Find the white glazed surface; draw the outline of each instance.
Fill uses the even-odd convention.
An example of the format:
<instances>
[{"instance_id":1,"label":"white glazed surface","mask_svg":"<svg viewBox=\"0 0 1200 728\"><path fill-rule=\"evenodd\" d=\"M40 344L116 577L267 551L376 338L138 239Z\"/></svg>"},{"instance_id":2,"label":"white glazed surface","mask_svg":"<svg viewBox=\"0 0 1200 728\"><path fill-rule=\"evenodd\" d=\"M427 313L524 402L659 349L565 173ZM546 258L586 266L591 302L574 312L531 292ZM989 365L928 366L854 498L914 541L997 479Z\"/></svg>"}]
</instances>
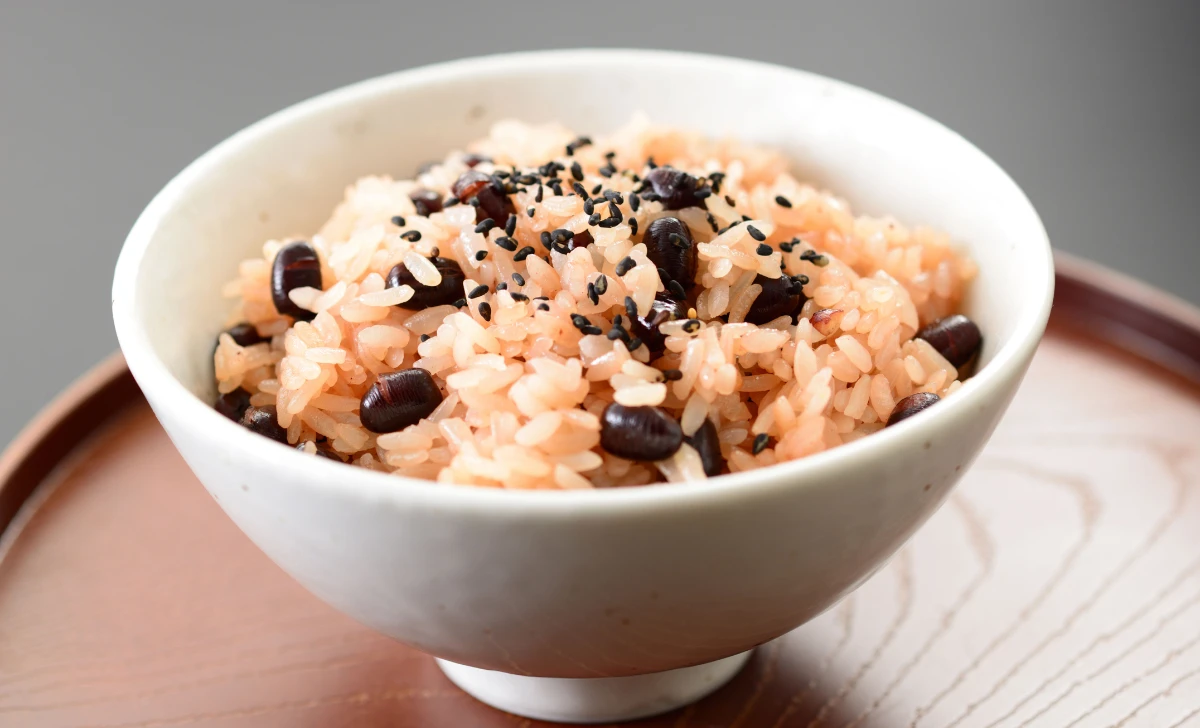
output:
<instances>
[{"instance_id":1,"label":"white glazed surface","mask_svg":"<svg viewBox=\"0 0 1200 728\"><path fill-rule=\"evenodd\" d=\"M633 720L663 713L698 700L720 688L737 674L750 658L751 651L700 665L650 674L621 677L576 679L527 677L503 672L480 669L440 660L438 665L452 682L479 700L505 711L541 720L577 723L608 723Z\"/></svg>"},{"instance_id":2,"label":"white glazed surface","mask_svg":"<svg viewBox=\"0 0 1200 728\"><path fill-rule=\"evenodd\" d=\"M214 498L260 548L314 594L364 623L436 656L475 667L543 677L614 677L680 668L731 656L783 634L819 613L870 575L931 515L991 434L1024 374L1048 317L1053 280L1049 243L1032 205L999 167L958 135L898 103L823 77L748 61L678 53L586 50L507 55L416 69L361 83L289 108L231 137L187 168L158 195L136 223L118 260L112 300L117 333L131 369L174 444ZM320 225L351 181L370 172L407 177L418 164L481 136L496 119L559 120L586 134L608 131L640 108L656 120L773 145L791 155L799 173L848 197L857 210L943 228L968 247L981 269L966 308L986 334L982 370L954 396L904 424L805 460L701 483L600 491L510 492L407 480L312 458L246 432L212 410L211 350L230 308L219 288L270 237L309 234Z\"/></svg>"}]
</instances>

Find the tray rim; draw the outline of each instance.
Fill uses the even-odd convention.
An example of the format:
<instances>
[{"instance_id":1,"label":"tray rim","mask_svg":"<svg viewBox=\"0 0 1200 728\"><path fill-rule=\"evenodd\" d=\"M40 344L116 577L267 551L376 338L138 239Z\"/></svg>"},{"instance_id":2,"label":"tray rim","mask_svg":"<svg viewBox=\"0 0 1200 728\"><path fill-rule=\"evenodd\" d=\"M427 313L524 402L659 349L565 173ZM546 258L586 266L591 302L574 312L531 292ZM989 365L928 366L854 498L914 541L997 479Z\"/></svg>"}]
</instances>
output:
<instances>
[{"instance_id":1,"label":"tray rim","mask_svg":"<svg viewBox=\"0 0 1200 728\"><path fill-rule=\"evenodd\" d=\"M1100 342L1195 384L1200 384L1200 308L1149 284L1099 264L1055 250L1056 291L1050 326L1069 315L1071 328L1081 329L1090 339L1111 336L1113 340ZM81 375L48 403L18 433L0 455L0 534L4 533L26 501L69 454L94 433L104 428L117 414L143 397L118 350ZM73 415L110 404L100 417L89 419ZM1133 350L1135 343L1157 342L1158 349L1150 352ZM1149 322L1155 330L1139 337L1128 335ZM1106 304L1102 316L1098 304Z\"/></svg>"}]
</instances>

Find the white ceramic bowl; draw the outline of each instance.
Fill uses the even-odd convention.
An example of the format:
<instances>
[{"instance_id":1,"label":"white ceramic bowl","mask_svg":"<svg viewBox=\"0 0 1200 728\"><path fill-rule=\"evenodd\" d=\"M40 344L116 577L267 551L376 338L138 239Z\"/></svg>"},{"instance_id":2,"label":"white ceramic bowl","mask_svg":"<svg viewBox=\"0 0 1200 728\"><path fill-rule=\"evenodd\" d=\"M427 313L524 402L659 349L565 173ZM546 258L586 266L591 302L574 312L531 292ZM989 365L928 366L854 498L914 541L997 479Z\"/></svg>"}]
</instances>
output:
<instances>
[{"instance_id":1,"label":"white ceramic bowl","mask_svg":"<svg viewBox=\"0 0 1200 728\"><path fill-rule=\"evenodd\" d=\"M1024 374L1048 318L1053 282L1050 246L1037 214L1015 183L977 148L941 125L891 100L820 76L748 61L679 53L584 50L494 56L415 69L356 84L286 109L231 137L190 165L153 200L129 234L115 272L113 307L117 333L131 369L171 439L216 501L265 553L318 597L371 627L443 659L450 677L490 702L530 715L575 720L603 720L665 710L712 689L741 665L740 654L787 632L821 612L875 571L937 508L992 433ZM772 145L793 156L798 173L847 196L858 210L941 227L967 246L981 270L965 308L986 334L981 370L956 395L898 427L797 462L693 484L575 492L505 492L391 477L302 455L242 429L213 411L212 345L231 306L219 293L242 258L258 255L264 239L314 231L357 176L380 172L405 177L420 163L485 133L497 119L559 120L582 132L600 133L620 125L637 109L660 121ZM588 680L660 673L690 666L705 667L624 681Z\"/></svg>"}]
</instances>

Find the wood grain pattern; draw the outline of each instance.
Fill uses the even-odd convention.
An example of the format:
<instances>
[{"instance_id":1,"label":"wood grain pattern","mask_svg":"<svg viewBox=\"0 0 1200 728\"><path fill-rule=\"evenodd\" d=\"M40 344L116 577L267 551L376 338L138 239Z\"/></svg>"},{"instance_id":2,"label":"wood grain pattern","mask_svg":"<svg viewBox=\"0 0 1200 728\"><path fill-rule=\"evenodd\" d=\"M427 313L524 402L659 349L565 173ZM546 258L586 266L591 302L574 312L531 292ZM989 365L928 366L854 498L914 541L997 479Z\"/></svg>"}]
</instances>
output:
<instances>
[{"instance_id":1,"label":"wood grain pattern","mask_svg":"<svg viewBox=\"0 0 1200 728\"><path fill-rule=\"evenodd\" d=\"M888 565L843 602L807 625L763 648L730 686L691 708L635 724L647 728L783 728L1152 726L1166 728L1200 724L1200 387L1061 325L1053 326L1007 419L948 503ZM432 660L361 627L312 598L268 561L229 522L187 471L144 404L135 404L76 454L39 490L40 506L11 525L0 548L0 727L332 726L545 726L487 708L458 692L437 670Z\"/></svg>"}]
</instances>

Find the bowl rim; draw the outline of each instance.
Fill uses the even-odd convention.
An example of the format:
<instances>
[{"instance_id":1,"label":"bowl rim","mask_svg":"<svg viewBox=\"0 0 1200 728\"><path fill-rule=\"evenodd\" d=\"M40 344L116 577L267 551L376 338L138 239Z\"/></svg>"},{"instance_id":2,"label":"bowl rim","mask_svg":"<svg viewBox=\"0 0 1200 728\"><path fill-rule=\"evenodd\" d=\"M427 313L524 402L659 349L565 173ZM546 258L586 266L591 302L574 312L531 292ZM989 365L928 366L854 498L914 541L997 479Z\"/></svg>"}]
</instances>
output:
<instances>
[{"instance_id":1,"label":"bowl rim","mask_svg":"<svg viewBox=\"0 0 1200 728\"><path fill-rule=\"evenodd\" d=\"M1050 244L1044 225L1026 194L996 162L956 132L906 105L855 85L786 66L713 54L639 49L572 49L505 53L460 59L390 73L331 90L282 109L236 132L194 160L165 185L136 220L122 248L115 268L112 297L114 322L121 349L140 386L173 405L205 439L219 441L225 450L263 461L291 477L291 487L306 487L398 504L423 504L492 512L527 511L565 513L608 512L691 505L805 487L841 470L846 464L929 439L996 389L1031 357L1046 326L1053 297L1054 267ZM754 471L727 474L699 482L652 484L634 487L569 490L518 490L443 483L383 473L310 457L262 437L251 435L204 403L174 377L156 353L136 315L136 285L143 258L159 226L190 186L223 160L237 154L281 128L327 108L352 105L376 97L456 79L535 71L541 67L611 62L615 60L645 64L738 68L747 73L769 73L820 88L823 95L873 107L961 146L1011 188L1037 228L1025 259L1034 281L1025 293L1039 299L1025 309L1011 336L977 374L965 382L959 392L926 415L823 452Z\"/></svg>"}]
</instances>

